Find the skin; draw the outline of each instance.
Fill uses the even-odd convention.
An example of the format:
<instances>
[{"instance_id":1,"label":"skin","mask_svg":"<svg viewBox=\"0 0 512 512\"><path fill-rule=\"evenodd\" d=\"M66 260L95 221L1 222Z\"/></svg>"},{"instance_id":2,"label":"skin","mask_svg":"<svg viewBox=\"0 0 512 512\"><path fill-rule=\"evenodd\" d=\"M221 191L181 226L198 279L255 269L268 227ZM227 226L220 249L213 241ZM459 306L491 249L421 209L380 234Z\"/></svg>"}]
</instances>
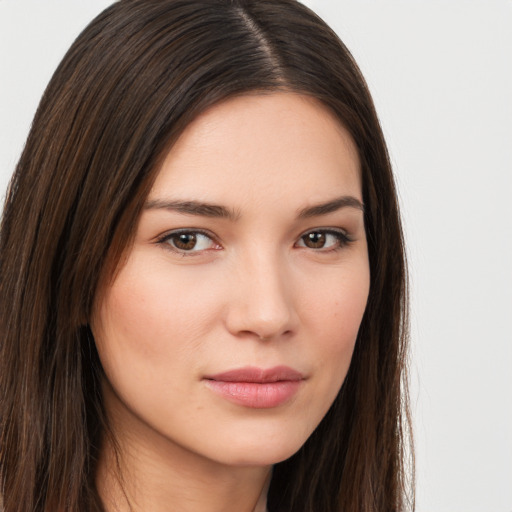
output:
<instances>
[{"instance_id":1,"label":"skin","mask_svg":"<svg viewBox=\"0 0 512 512\"><path fill-rule=\"evenodd\" d=\"M106 439L99 466L97 485L109 511L141 510L199 512L264 511L266 491L272 465L291 456L304 443L329 409L346 376L368 295L369 269L363 214L360 165L353 140L329 111L314 99L289 92L235 97L212 107L190 124L165 158L137 226L135 238L112 284L96 299L91 325L105 372L104 393L107 412L119 445L119 476L110 443ZM295 395L276 407L255 408L233 403L210 389L206 376L250 365L265 369L285 364L303 375ZM186 250L173 230L188 229ZM344 198L326 212L310 208ZM196 202L217 205L223 209L197 209ZM187 207L176 208L176 202L189 202Z\"/></svg>"}]
</instances>

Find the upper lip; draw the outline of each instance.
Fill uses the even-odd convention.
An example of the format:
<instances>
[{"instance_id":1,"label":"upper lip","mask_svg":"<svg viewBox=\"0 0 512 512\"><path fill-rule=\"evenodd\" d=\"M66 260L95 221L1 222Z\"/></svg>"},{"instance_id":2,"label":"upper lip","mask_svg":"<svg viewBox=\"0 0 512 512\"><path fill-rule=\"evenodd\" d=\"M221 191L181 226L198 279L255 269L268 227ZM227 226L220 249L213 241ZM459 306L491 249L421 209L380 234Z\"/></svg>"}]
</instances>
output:
<instances>
[{"instance_id":1,"label":"upper lip","mask_svg":"<svg viewBox=\"0 0 512 512\"><path fill-rule=\"evenodd\" d=\"M269 383L283 381L298 381L304 379L304 376L298 371L290 367L281 365L271 368L265 369L249 366L232 370L212 375L206 375L204 379L225 382L240 382L263 383Z\"/></svg>"}]
</instances>

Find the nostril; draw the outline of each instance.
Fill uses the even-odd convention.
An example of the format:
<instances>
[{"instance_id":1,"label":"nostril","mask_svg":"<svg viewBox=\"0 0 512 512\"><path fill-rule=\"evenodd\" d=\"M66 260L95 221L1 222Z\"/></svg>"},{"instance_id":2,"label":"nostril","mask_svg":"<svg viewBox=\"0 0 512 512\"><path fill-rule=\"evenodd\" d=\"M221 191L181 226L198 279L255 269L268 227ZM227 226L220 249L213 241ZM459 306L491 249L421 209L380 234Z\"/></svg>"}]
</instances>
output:
<instances>
[{"instance_id":1,"label":"nostril","mask_svg":"<svg viewBox=\"0 0 512 512\"><path fill-rule=\"evenodd\" d=\"M293 332L292 331L288 329L281 332L277 332L273 334L263 335L256 333L257 336L260 341L269 341L275 338L289 335Z\"/></svg>"}]
</instances>

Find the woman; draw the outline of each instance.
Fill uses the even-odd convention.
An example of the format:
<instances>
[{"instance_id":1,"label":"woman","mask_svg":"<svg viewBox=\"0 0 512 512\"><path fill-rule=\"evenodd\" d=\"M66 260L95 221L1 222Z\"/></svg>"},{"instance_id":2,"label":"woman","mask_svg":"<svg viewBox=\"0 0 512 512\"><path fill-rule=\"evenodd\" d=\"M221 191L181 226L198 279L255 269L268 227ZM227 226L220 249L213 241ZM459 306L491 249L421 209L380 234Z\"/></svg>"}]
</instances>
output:
<instances>
[{"instance_id":1,"label":"woman","mask_svg":"<svg viewBox=\"0 0 512 512\"><path fill-rule=\"evenodd\" d=\"M308 9L293 0L121 0L99 15L72 45L45 92L8 193L2 225L0 254L2 343L1 475L4 511L234 510L239 511L402 511L407 505L407 479L404 471L407 426L405 261L396 196L386 148L369 93L354 61L334 33Z\"/></svg>"}]
</instances>

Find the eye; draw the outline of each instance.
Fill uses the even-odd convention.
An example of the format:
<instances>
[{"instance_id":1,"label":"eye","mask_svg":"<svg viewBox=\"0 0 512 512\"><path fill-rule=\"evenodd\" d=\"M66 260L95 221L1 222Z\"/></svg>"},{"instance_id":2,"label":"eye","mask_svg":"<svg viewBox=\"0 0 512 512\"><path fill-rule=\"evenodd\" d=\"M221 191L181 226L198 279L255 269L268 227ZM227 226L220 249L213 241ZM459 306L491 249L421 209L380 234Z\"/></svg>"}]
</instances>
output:
<instances>
[{"instance_id":1,"label":"eye","mask_svg":"<svg viewBox=\"0 0 512 512\"><path fill-rule=\"evenodd\" d=\"M159 243L168 245L173 250L180 253L191 253L198 252L210 249L217 249L221 247L207 234L201 231L185 230L179 230L167 234L158 241Z\"/></svg>"},{"instance_id":2,"label":"eye","mask_svg":"<svg viewBox=\"0 0 512 512\"><path fill-rule=\"evenodd\" d=\"M347 235L343 231L339 230L315 229L317 230L310 231L301 236L297 242L297 246L302 247L319 250L335 250L347 245L351 241Z\"/></svg>"}]
</instances>

